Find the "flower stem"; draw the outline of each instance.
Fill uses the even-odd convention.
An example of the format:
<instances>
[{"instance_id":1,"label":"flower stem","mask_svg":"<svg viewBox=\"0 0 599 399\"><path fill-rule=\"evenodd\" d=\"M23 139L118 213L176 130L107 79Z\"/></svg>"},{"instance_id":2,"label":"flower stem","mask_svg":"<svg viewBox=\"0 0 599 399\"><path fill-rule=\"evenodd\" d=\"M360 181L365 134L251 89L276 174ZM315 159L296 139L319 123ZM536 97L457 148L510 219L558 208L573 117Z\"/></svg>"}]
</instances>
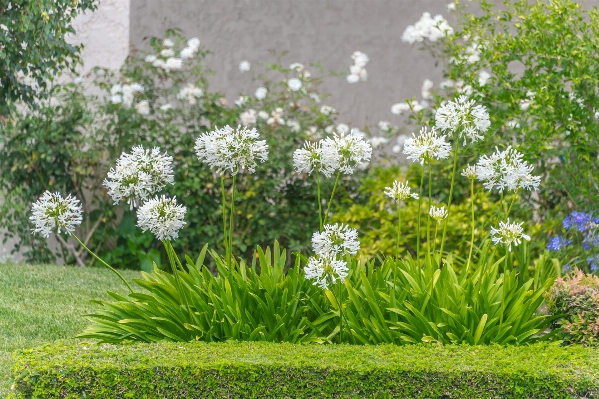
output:
<instances>
[{"instance_id":1,"label":"flower stem","mask_svg":"<svg viewBox=\"0 0 599 399\"><path fill-rule=\"evenodd\" d=\"M102 264L113 272L123 281L125 285L129 288L130 292L134 292L131 286L118 271L109 265L97 255L93 252L74 234L72 234L72 235L79 244L89 253Z\"/></svg>"},{"instance_id":2,"label":"flower stem","mask_svg":"<svg viewBox=\"0 0 599 399\"><path fill-rule=\"evenodd\" d=\"M474 179L471 179L471 185L470 189L471 195L471 239L468 259L466 269L466 274L467 274L470 266L473 249L473 248L475 229L474 205Z\"/></svg>"},{"instance_id":3,"label":"flower stem","mask_svg":"<svg viewBox=\"0 0 599 399\"><path fill-rule=\"evenodd\" d=\"M233 238L234 216L234 209L235 195L236 175L233 175L231 195L230 215L229 220L229 232L228 236L229 240L229 250L227 262L227 266L231 267L231 260L233 256L232 254L233 248Z\"/></svg>"},{"instance_id":4,"label":"flower stem","mask_svg":"<svg viewBox=\"0 0 599 399\"><path fill-rule=\"evenodd\" d=\"M228 248L227 220L226 203L226 199L224 181L224 175L222 175L221 178L221 190L222 200L221 198L222 206L223 231L223 235L224 247L227 258L229 257L228 254Z\"/></svg>"},{"instance_id":5,"label":"flower stem","mask_svg":"<svg viewBox=\"0 0 599 399\"><path fill-rule=\"evenodd\" d=\"M321 190L319 174L319 169L315 167L315 174L317 186L317 197L319 213L320 232L324 231L323 230L323 218L322 211L321 194Z\"/></svg>"},{"instance_id":6,"label":"flower stem","mask_svg":"<svg viewBox=\"0 0 599 399\"><path fill-rule=\"evenodd\" d=\"M429 187L428 188L428 206L427 229L427 243L428 257L430 260L431 254L430 228L431 218L430 214L432 199L432 171L430 161L428 164L428 175L429 179L428 183Z\"/></svg>"},{"instance_id":7,"label":"flower stem","mask_svg":"<svg viewBox=\"0 0 599 399\"><path fill-rule=\"evenodd\" d=\"M421 214L422 196L424 177L425 173L424 172L424 165L423 167L420 184L419 193L418 204L417 225L417 264L419 260L420 248L421 225Z\"/></svg>"},{"instance_id":8,"label":"flower stem","mask_svg":"<svg viewBox=\"0 0 599 399\"><path fill-rule=\"evenodd\" d=\"M327 208L323 224L327 224L326 223L329 213L330 209L338 183L340 176L341 172L339 171L337 175L331 195L329 202L327 205Z\"/></svg>"},{"instance_id":9,"label":"flower stem","mask_svg":"<svg viewBox=\"0 0 599 399\"><path fill-rule=\"evenodd\" d=\"M509 207L506 216L506 218L508 218L512 208L519 193L519 187L515 192Z\"/></svg>"},{"instance_id":10,"label":"flower stem","mask_svg":"<svg viewBox=\"0 0 599 399\"><path fill-rule=\"evenodd\" d=\"M442 258L445 241L447 225L449 219L450 209L452 201L453 191L455 182L455 178L457 166L457 162L459 145L459 140L456 139L456 143L454 147L453 164L452 176L451 180L450 191L448 200L447 213L444 224L440 252Z\"/></svg>"},{"instance_id":11,"label":"flower stem","mask_svg":"<svg viewBox=\"0 0 599 399\"><path fill-rule=\"evenodd\" d=\"M396 247L397 253L397 258L399 258L400 254L400 248L401 228L401 205L399 199L397 202L397 216L398 220L397 227L397 249Z\"/></svg>"}]
</instances>

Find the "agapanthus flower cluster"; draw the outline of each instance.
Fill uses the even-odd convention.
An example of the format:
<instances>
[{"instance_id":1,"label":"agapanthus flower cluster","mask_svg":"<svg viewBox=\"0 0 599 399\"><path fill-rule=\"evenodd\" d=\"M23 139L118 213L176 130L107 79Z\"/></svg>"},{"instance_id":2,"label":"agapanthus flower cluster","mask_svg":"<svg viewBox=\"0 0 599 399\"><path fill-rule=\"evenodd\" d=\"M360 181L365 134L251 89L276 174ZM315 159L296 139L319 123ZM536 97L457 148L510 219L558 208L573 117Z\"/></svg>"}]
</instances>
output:
<instances>
[{"instance_id":1,"label":"agapanthus flower cluster","mask_svg":"<svg viewBox=\"0 0 599 399\"><path fill-rule=\"evenodd\" d=\"M344 174L353 174L355 169L365 167L370 161L372 150L371 144L364 140L364 135L355 128L349 134L339 133L341 134L334 133L332 138L326 138L323 142L323 147L333 148L337 151L339 164L337 168Z\"/></svg>"},{"instance_id":2,"label":"agapanthus flower cluster","mask_svg":"<svg viewBox=\"0 0 599 399\"><path fill-rule=\"evenodd\" d=\"M480 105L476 105L475 101L469 99L465 96L460 96L456 100L447 103L437 110L435 116L436 126L444 132L454 133L458 133L460 138L464 138L464 146L468 139L472 143L483 139L485 134L490 126L489 114L484 106Z\"/></svg>"},{"instance_id":3,"label":"agapanthus flower cluster","mask_svg":"<svg viewBox=\"0 0 599 399\"><path fill-rule=\"evenodd\" d=\"M524 240L530 241L530 236L524 234L524 230L522 226L523 223L510 223L509 217L506 222L499 222L498 228L491 227L491 232L492 240L495 245L504 244L508 247L508 251L511 251L511 245L517 246Z\"/></svg>"},{"instance_id":4,"label":"agapanthus flower cluster","mask_svg":"<svg viewBox=\"0 0 599 399\"><path fill-rule=\"evenodd\" d=\"M408 26L405 30L402 36L402 40L409 43L422 42L425 38L433 42L448 35L453 34L453 30L446 20L444 19L442 15L437 15L433 18L430 13L425 12L420 19L413 25Z\"/></svg>"},{"instance_id":5,"label":"agapanthus flower cluster","mask_svg":"<svg viewBox=\"0 0 599 399\"><path fill-rule=\"evenodd\" d=\"M63 229L67 234L72 234L77 226L82 223L82 207L79 200L69 195L64 199L59 192L53 193L49 191L45 191L41 197L32 206L32 215L30 218L35 227L32 231L39 234L45 238L49 237L51 233L55 231L59 234Z\"/></svg>"},{"instance_id":6,"label":"agapanthus flower cluster","mask_svg":"<svg viewBox=\"0 0 599 399\"><path fill-rule=\"evenodd\" d=\"M423 163L432 161L434 159L439 160L448 158L451 151L451 146L447 141L445 135L439 135L434 127L432 128L423 127L417 137L414 133L412 137L405 140L403 153L407 155L407 158L415 162Z\"/></svg>"},{"instance_id":7,"label":"agapanthus flower cluster","mask_svg":"<svg viewBox=\"0 0 599 399\"><path fill-rule=\"evenodd\" d=\"M293 155L294 167L297 172L311 174L313 170L317 169L317 171L327 177L331 177L335 171L339 168L339 153L330 141L321 141L319 142L305 142L304 147L296 150Z\"/></svg>"},{"instance_id":8,"label":"agapanthus flower cluster","mask_svg":"<svg viewBox=\"0 0 599 399\"><path fill-rule=\"evenodd\" d=\"M189 83L178 92L177 97L180 100L187 101L190 105L194 105L197 103L197 99L201 98L204 94L203 90L191 83Z\"/></svg>"},{"instance_id":9,"label":"agapanthus flower cluster","mask_svg":"<svg viewBox=\"0 0 599 399\"><path fill-rule=\"evenodd\" d=\"M357 231L342 224L335 224L333 225L325 225L323 231L314 233L312 240L312 244L315 256L310 257L308 264L304 270L307 279L314 280L314 284L326 289L329 283L343 282L347 276L349 271L346 262L338 258L348 255L356 255L360 247Z\"/></svg>"},{"instance_id":10,"label":"agapanthus flower cluster","mask_svg":"<svg viewBox=\"0 0 599 399\"><path fill-rule=\"evenodd\" d=\"M259 140L259 134L255 128L251 129L239 125L236 130L228 125L221 129L215 128L215 130L202 135L196 140L195 147L196 154L199 160L206 163L219 174L223 174L228 170L233 176L242 171L247 171L254 174L258 162L265 162L268 157L268 146L265 140Z\"/></svg>"},{"instance_id":11,"label":"agapanthus flower cluster","mask_svg":"<svg viewBox=\"0 0 599 399\"><path fill-rule=\"evenodd\" d=\"M476 165L473 166L468 164L466 168L462 171L461 175L469 179L470 180L475 180L477 177L477 172Z\"/></svg>"},{"instance_id":12,"label":"agapanthus flower cluster","mask_svg":"<svg viewBox=\"0 0 599 399\"><path fill-rule=\"evenodd\" d=\"M143 232L150 230L156 237L159 241L173 240L177 238L179 230L186 224L184 218L186 211L186 207L177 204L176 197L172 198L164 196L153 198L147 201L138 209L137 214L138 220L137 225Z\"/></svg>"},{"instance_id":13,"label":"agapanthus flower cluster","mask_svg":"<svg viewBox=\"0 0 599 399\"><path fill-rule=\"evenodd\" d=\"M412 193L408 183L408 181L402 182L395 180L393 183L392 187L385 187L385 195L393 199L397 202L405 201L410 198L417 199L420 197L417 193Z\"/></svg>"},{"instance_id":14,"label":"agapanthus flower cluster","mask_svg":"<svg viewBox=\"0 0 599 399\"><path fill-rule=\"evenodd\" d=\"M448 217L448 212L445 208L444 206L439 207L433 206L431 206L429 212L429 216L433 219L440 223L440 221Z\"/></svg>"},{"instance_id":15,"label":"agapanthus flower cluster","mask_svg":"<svg viewBox=\"0 0 599 399\"><path fill-rule=\"evenodd\" d=\"M522 159L523 155L510 146L506 150L502 151L498 149L490 156L484 155L480 158L476 166L476 171L478 179L482 181L485 188L489 190L496 188L501 192L506 189L511 190L525 189L532 190L536 190L540 184L540 177L531 175L534 167Z\"/></svg>"},{"instance_id":16,"label":"agapanthus flower cluster","mask_svg":"<svg viewBox=\"0 0 599 399\"><path fill-rule=\"evenodd\" d=\"M144 87L137 83L132 83L130 84L116 84L112 86L111 91L111 97L110 99L113 104L121 104L125 108L130 108L133 104L136 93L144 93Z\"/></svg>"},{"instance_id":17,"label":"agapanthus flower cluster","mask_svg":"<svg viewBox=\"0 0 599 399\"><path fill-rule=\"evenodd\" d=\"M366 82L368 75L367 71L365 68L366 64L369 62L369 58L366 54L359 51L355 51L352 55L352 58L354 62L354 65L350 66L350 73L347 77L347 81L351 84L359 82L361 80Z\"/></svg>"},{"instance_id":18,"label":"agapanthus flower cluster","mask_svg":"<svg viewBox=\"0 0 599 399\"><path fill-rule=\"evenodd\" d=\"M116 166L110 169L107 177L104 181L104 186L108 189L108 193L112 198L116 205L122 200L127 200L132 210L136 206L138 201L143 201L147 200L149 196L161 190L168 184L174 184L174 176L172 166L172 157L165 153L161 154L158 146L151 149L144 149L143 146L137 146L132 149L131 153L123 153L117 161Z\"/></svg>"}]
</instances>

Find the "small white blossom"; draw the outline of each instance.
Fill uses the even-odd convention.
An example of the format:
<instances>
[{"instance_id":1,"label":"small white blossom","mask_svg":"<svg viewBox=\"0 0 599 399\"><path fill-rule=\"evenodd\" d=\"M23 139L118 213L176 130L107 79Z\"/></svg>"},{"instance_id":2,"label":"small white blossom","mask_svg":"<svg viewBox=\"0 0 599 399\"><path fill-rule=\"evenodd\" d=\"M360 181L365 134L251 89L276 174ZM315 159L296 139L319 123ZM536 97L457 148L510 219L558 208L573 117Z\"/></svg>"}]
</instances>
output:
<instances>
[{"instance_id":1,"label":"small white blossom","mask_svg":"<svg viewBox=\"0 0 599 399\"><path fill-rule=\"evenodd\" d=\"M484 138L483 134L486 133L490 125L489 115L485 107L481 105L475 105L475 101L469 101L466 96L459 96L456 101L452 101L447 103L437 110L435 115L436 125L444 132L459 133L459 137L464 138L464 146L468 138L473 143Z\"/></svg>"},{"instance_id":2,"label":"small white blossom","mask_svg":"<svg viewBox=\"0 0 599 399\"><path fill-rule=\"evenodd\" d=\"M480 86L485 86L490 78L491 78L491 74L485 71L480 71L478 75L479 83Z\"/></svg>"},{"instance_id":3,"label":"small white blossom","mask_svg":"<svg viewBox=\"0 0 599 399\"><path fill-rule=\"evenodd\" d=\"M402 36L402 41L410 43L421 42L425 39L429 39L430 41L434 42L443 37L453 34L453 30L441 15L436 15L433 19L430 13L425 12L416 24L408 26L405 30Z\"/></svg>"},{"instance_id":4,"label":"small white blossom","mask_svg":"<svg viewBox=\"0 0 599 399\"><path fill-rule=\"evenodd\" d=\"M198 99L202 97L204 93L202 89L197 87L193 84L189 83L189 84L181 89L177 95L178 99L187 101L191 105L195 105Z\"/></svg>"},{"instance_id":5,"label":"small white blossom","mask_svg":"<svg viewBox=\"0 0 599 399\"><path fill-rule=\"evenodd\" d=\"M399 153L404 145L407 139L410 137L405 134L401 134L403 135L399 135L396 140L397 142L397 144L393 147L392 151L395 153Z\"/></svg>"},{"instance_id":6,"label":"small white blossom","mask_svg":"<svg viewBox=\"0 0 599 399\"><path fill-rule=\"evenodd\" d=\"M378 123L378 127L381 131L386 132L390 131L392 126L391 127L391 123L387 121L379 121Z\"/></svg>"},{"instance_id":7,"label":"small white blossom","mask_svg":"<svg viewBox=\"0 0 599 399\"><path fill-rule=\"evenodd\" d=\"M195 54L195 50L193 48L187 47L180 52L180 58L183 60L185 60L193 58Z\"/></svg>"},{"instance_id":8,"label":"small white blossom","mask_svg":"<svg viewBox=\"0 0 599 399\"><path fill-rule=\"evenodd\" d=\"M112 96L111 97L111 102L114 104L118 104L122 103L123 100L121 95L120 94L116 94Z\"/></svg>"},{"instance_id":9,"label":"small white blossom","mask_svg":"<svg viewBox=\"0 0 599 399\"><path fill-rule=\"evenodd\" d=\"M407 155L407 158L414 162L418 162L422 164L429 162L435 159L439 160L448 158L451 151L451 146L446 140L446 135L438 135L434 127L429 131L427 127L423 127L420 131L419 135L412 134L412 137L405 140L403 153Z\"/></svg>"},{"instance_id":10,"label":"small white blossom","mask_svg":"<svg viewBox=\"0 0 599 399\"><path fill-rule=\"evenodd\" d=\"M136 111L140 114L146 116L150 114L150 108L149 103L147 100L143 100L136 104L135 107Z\"/></svg>"},{"instance_id":11,"label":"small white blossom","mask_svg":"<svg viewBox=\"0 0 599 399\"><path fill-rule=\"evenodd\" d=\"M163 47L165 47L170 48L174 46L174 42L170 39L164 39L163 42Z\"/></svg>"},{"instance_id":12,"label":"small white blossom","mask_svg":"<svg viewBox=\"0 0 599 399\"><path fill-rule=\"evenodd\" d=\"M169 71L172 70L180 70L182 67L182 59L178 58L170 57L172 58L168 58L166 62L166 66L165 70Z\"/></svg>"},{"instance_id":13,"label":"small white blossom","mask_svg":"<svg viewBox=\"0 0 599 399\"><path fill-rule=\"evenodd\" d=\"M417 199L420 197L417 193L412 193L407 181L404 183L396 180L393 183L392 187L385 187L385 195L393 199L397 202L404 201L410 198Z\"/></svg>"},{"instance_id":14,"label":"small white blossom","mask_svg":"<svg viewBox=\"0 0 599 399\"><path fill-rule=\"evenodd\" d=\"M165 48L167 49L163 49L160 54L161 56L166 58L170 57L174 57L175 53L173 49L169 48Z\"/></svg>"},{"instance_id":15,"label":"small white blossom","mask_svg":"<svg viewBox=\"0 0 599 399\"><path fill-rule=\"evenodd\" d=\"M320 111L323 115L328 116L336 112L336 109L328 105L322 105L320 109Z\"/></svg>"},{"instance_id":16,"label":"small white blossom","mask_svg":"<svg viewBox=\"0 0 599 399\"><path fill-rule=\"evenodd\" d=\"M524 234L522 224L524 223L510 223L509 219L505 222L500 222L498 228L491 227L492 240L495 245L502 244L507 245L509 251L511 251L511 245L517 246L521 243L522 239L530 241L531 237L528 235Z\"/></svg>"},{"instance_id":17,"label":"small white blossom","mask_svg":"<svg viewBox=\"0 0 599 399\"><path fill-rule=\"evenodd\" d=\"M357 83L360 79L360 76L355 74L349 74L346 79L348 83L353 84L353 83Z\"/></svg>"},{"instance_id":18,"label":"small white blossom","mask_svg":"<svg viewBox=\"0 0 599 399\"><path fill-rule=\"evenodd\" d=\"M259 113L258 111L258 116L262 119L267 119L269 118L269 114L268 113L264 111L260 111Z\"/></svg>"},{"instance_id":19,"label":"small white blossom","mask_svg":"<svg viewBox=\"0 0 599 399\"><path fill-rule=\"evenodd\" d=\"M195 37L190 39L189 39L187 43L189 48L193 49L194 51L198 51L201 43L199 38Z\"/></svg>"},{"instance_id":20,"label":"small white blossom","mask_svg":"<svg viewBox=\"0 0 599 399\"><path fill-rule=\"evenodd\" d=\"M336 127L337 132L344 134L349 132L349 127L348 125L343 123L339 123Z\"/></svg>"},{"instance_id":21,"label":"small white blossom","mask_svg":"<svg viewBox=\"0 0 599 399\"><path fill-rule=\"evenodd\" d=\"M339 168L339 155L335 148L328 146L323 147L321 142L316 143L306 141L303 148L299 149L296 149L293 155L294 167L297 172L311 174L314 169L316 169L326 177L331 177L334 172Z\"/></svg>"},{"instance_id":22,"label":"small white blossom","mask_svg":"<svg viewBox=\"0 0 599 399\"><path fill-rule=\"evenodd\" d=\"M324 226L323 232L314 232L312 239L312 246L315 253L321 257L327 257L334 258L337 256L356 255L360 248L360 244L358 240L358 235L357 231L344 224L330 224Z\"/></svg>"},{"instance_id":23,"label":"small white blossom","mask_svg":"<svg viewBox=\"0 0 599 399\"><path fill-rule=\"evenodd\" d=\"M137 214L138 220L137 225L143 232L150 230L156 237L159 241L175 240L178 236L178 232L185 224L184 217L186 213L186 207L177 204L176 197L170 198L163 196L161 198L157 197L151 199L146 202L138 209Z\"/></svg>"},{"instance_id":24,"label":"small white blossom","mask_svg":"<svg viewBox=\"0 0 599 399\"><path fill-rule=\"evenodd\" d=\"M334 285L338 281L343 282L349 272L349 270L345 261L327 257L316 256L309 258L308 263L304 270L306 279L310 280L314 280L314 284L324 289L328 289L329 278Z\"/></svg>"},{"instance_id":25,"label":"small white blossom","mask_svg":"<svg viewBox=\"0 0 599 399\"><path fill-rule=\"evenodd\" d=\"M123 86L119 84L116 84L112 86L111 90L111 94L114 95L122 92Z\"/></svg>"},{"instance_id":26,"label":"small white blossom","mask_svg":"<svg viewBox=\"0 0 599 399\"><path fill-rule=\"evenodd\" d=\"M394 104L391 108L391 111L393 114L400 115L402 112L410 110L410 106L406 103L405 102L403 103L398 103Z\"/></svg>"},{"instance_id":27,"label":"small white blossom","mask_svg":"<svg viewBox=\"0 0 599 399\"><path fill-rule=\"evenodd\" d=\"M496 148L496 152L489 156L483 155L479 160L476 166L477 178L482 181L485 188L489 190L496 188L501 192L505 189L512 190L523 189L536 190L540 184L540 177L531 175L534 167L522 159L523 155L510 146L504 151L500 151Z\"/></svg>"},{"instance_id":28,"label":"small white blossom","mask_svg":"<svg viewBox=\"0 0 599 399\"><path fill-rule=\"evenodd\" d=\"M456 10L456 4L454 3L451 3L447 4L447 7L448 11L452 11Z\"/></svg>"},{"instance_id":29,"label":"small white blossom","mask_svg":"<svg viewBox=\"0 0 599 399\"><path fill-rule=\"evenodd\" d=\"M174 184L174 179L172 165L172 157L165 153L161 155L159 147L155 147L151 150L144 150L143 146L137 146L132 149L131 153L123 153L117 161L116 166L110 169L107 177L104 181L104 186L108 189L108 193L112 198L116 205L122 200L126 200L130 205L131 209L136 206L136 201L141 200L146 200L151 195L161 190L168 184Z\"/></svg>"},{"instance_id":30,"label":"small white blossom","mask_svg":"<svg viewBox=\"0 0 599 399\"><path fill-rule=\"evenodd\" d=\"M471 180L473 180L477 178L477 172L476 165L472 166L468 164L466 168L462 171L461 175Z\"/></svg>"},{"instance_id":31,"label":"small white blossom","mask_svg":"<svg viewBox=\"0 0 599 399\"><path fill-rule=\"evenodd\" d=\"M448 213L444 206L439 207L431 206L429 212L429 216L433 219L440 223L440 221L448 217Z\"/></svg>"},{"instance_id":32,"label":"small white blossom","mask_svg":"<svg viewBox=\"0 0 599 399\"><path fill-rule=\"evenodd\" d=\"M166 103L168 104L165 104L161 106L160 105L160 110L165 112L172 109L173 108L171 104L170 103Z\"/></svg>"},{"instance_id":33,"label":"small white blossom","mask_svg":"<svg viewBox=\"0 0 599 399\"><path fill-rule=\"evenodd\" d=\"M304 69L304 65L300 63L291 63L289 67L290 70L301 71Z\"/></svg>"},{"instance_id":34,"label":"small white blossom","mask_svg":"<svg viewBox=\"0 0 599 399\"><path fill-rule=\"evenodd\" d=\"M424 100L425 99L431 99L432 97L431 90L433 87L433 83L431 80L427 79L423 82L421 89L421 94Z\"/></svg>"},{"instance_id":35,"label":"small white blossom","mask_svg":"<svg viewBox=\"0 0 599 399\"><path fill-rule=\"evenodd\" d=\"M267 91L268 90L264 87L259 87L255 92L255 96L258 100L262 100L266 97Z\"/></svg>"},{"instance_id":36,"label":"small white blossom","mask_svg":"<svg viewBox=\"0 0 599 399\"><path fill-rule=\"evenodd\" d=\"M361 68L365 67L367 63L368 63L370 59L369 58L366 54L359 51L355 51L352 55L352 59L353 59L355 65Z\"/></svg>"},{"instance_id":37,"label":"small white blossom","mask_svg":"<svg viewBox=\"0 0 599 399\"><path fill-rule=\"evenodd\" d=\"M288 87L293 91L297 91L301 89L302 87L302 81L296 78L290 78L288 82Z\"/></svg>"},{"instance_id":38,"label":"small white blossom","mask_svg":"<svg viewBox=\"0 0 599 399\"><path fill-rule=\"evenodd\" d=\"M315 103L320 103L321 101L321 100L318 94L314 93L310 93L309 96Z\"/></svg>"},{"instance_id":39,"label":"small white blossom","mask_svg":"<svg viewBox=\"0 0 599 399\"><path fill-rule=\"evenodd\" d=\"M288 120L287 122L287 126L291 128L291 131L296 133L300 131L301 129L300 123L296 120Z\"/></svg>"},{"instance_id":40,"label":"small white blossom","mask_svg":"<svg viewBox=\"0 0 599 399\"><path fill-rule=\"evenodd\" d=\"M268 159L268 146L264 140L258 140L259 134L255 128L250 130L246 127L239 126L235 130L228 125L221 129L216 128L214 131L201 135L196 141L195 150L199 160L206 163L219 174L224 174L228 169L233 176L240 172L246 170L250 173L254 173L257 166L257 161L264 162Z\"/></svg>"},{"instance_id":41,"label":"small white blossom","mask_svg":"<svg viewBox=\"0 0 599 399\"><path fill-rule=\"evenodd\" d=\"M445 89L454 87L454 82L450 79L445 79L447 80L442 81L439 86L441 89Z\"/></svg>"},{"instance_id":42,"label":"small white blossom","mask_svg":"<svg viewBox=\"0 0 599 399\"><path fill-rule=\"evenodd\" d=\"M282 116L283 116L283 109L279 107L276 108L276 109L271 112L271 116L267 119L266 123L270 126L285 125L285 121Z\"/></svg>"},{"instance_id":43,"label":"small white blossom","mask_svg":"<svg viewBox=\"0 0 599 399\"><path fill-rule=\"evenodd\" d=\"M246 96L240 96L239 99L234 101L234 103L238 106L242 106L250 99Z\"/></svg>"},{"instance_id":44,"label":"small white blossom","mask_svg":"<svg viewBox=\"0 0 599 399\"><path fill-rule=\"evenodd\" d=\"M72 234L77 226L82 223L82 208L79 200L69 195L64 199L59 192L53 193L49 191L45 191L38 201L32 204L32 216L29 218L35 227L32 231L39 234L47 239L53 231L60 233L62 228L67 234Z\"/></svg>"},{"instance_id":45,"label":"small white blossom","mask_svg":"<svg viewBox=\"0 0 599 399\"><path fill-rule=\"evenodd\" d=\"M334 133L333 138L328 138L324 139L322 145L324 149L337 151L339 155L339 169L342 173L349 174L353 174L354 170L365 166L370 162L372 151L371 145L363 139L363 134L360 134L356 129L352 129L349 135L342 133L340 134Z\"/></svg>"},{"instance_id":46,"label":"small white blossom","mask_svg":"<svg viewBox=\"0 0 599 399\"><path fill-rule=\"evenodd\" d=\"M378 137L373 137L370 139L370 143L373 149L378 148L378 147L387 143L390 140L385 137L381 136Z\"/></svg>"},{"instance_id":47,"label":"small white blossom","mask_svg":"<svg viewBox=\"0 0 599 399\"><path fill-rule=\"evenodd\" d=\"M249 61L245 60L241 62L240 62L239 66L239 70L242 72L246 72L250 70L250 65Z\"/></svg>"},{"instance_id":48,"label":"small white blossom","mask_svg":"<svg viewBox=\"0 0 599 399\"><path fill-rule=\"evenodd\" d=\"M253 109L248 109L248 110L240 114L240 119L242 124L246 126L252 125L256 123L256 111Z\"/></svg>"}]
</instances>

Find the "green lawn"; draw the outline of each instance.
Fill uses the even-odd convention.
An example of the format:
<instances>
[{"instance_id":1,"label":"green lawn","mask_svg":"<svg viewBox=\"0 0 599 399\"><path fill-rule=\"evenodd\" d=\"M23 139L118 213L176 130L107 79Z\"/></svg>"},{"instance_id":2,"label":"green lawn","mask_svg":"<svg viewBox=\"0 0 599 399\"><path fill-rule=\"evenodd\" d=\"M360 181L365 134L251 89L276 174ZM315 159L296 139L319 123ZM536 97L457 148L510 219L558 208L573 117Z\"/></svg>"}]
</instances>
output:
<instances>
[{"instance_id":1,"label":"green lawn","mask_svg":"<svg viewBox=\"0 0 599 399\"><path fill-rule=\"evenodd\" d=\"M26 347L37 346L46 342L62 339L70 339L83 330L87 323L81 315L91 312L96 308L89 301L93 299L109 299L105 292L109 290L126 293L126 288L116 275L106 269L63 266L0 265L0 397L5 397L8 393L12 382L11 370L13 362L12 353ZM122 273L128 280L140 276L138 271L126 271Z\"/></svg>"}]
</instances>

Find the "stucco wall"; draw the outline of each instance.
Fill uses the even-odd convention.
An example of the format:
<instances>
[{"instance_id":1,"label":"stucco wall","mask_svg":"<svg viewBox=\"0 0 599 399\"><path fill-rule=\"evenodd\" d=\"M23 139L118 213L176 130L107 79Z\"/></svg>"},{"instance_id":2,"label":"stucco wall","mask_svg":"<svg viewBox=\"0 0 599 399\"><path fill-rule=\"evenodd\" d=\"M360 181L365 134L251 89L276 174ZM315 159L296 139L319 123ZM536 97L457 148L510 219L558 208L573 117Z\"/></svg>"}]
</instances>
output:
<instances>
[{"instance_id":1,"label":"stucco wall","mask_svg":"<svg viewBox=\"0 0 599 399\"><path fill-rule=\"evenodd\" d=\"M429 78L439 85L440 72L427 54L401 41L401 36L406 26L417 21L424 11L444 15L451 24L453 19L445 7L449 0L198 0L131 0L131 21L130 34L132 46L144 48L143 38L150 36L161 36L167 28L181 28L188 37L198 36L204 45L214 53L207 61L217 75L211 82L212 87L225 93L229 101L234 100L242 89L252 94L256 85L247 74L241 74L238 68L239 62L247 59L253 64L274 61L268 50L290 51L284 59L285 63L300 62L305 64L321 61L328 70L347 71L352 61L350 57L354 50L365 52L371 60L367 67L369 77L367 82L350 85L341 77L323 88L334 96L326 101L340 112L340 121L351 122L359 126L384 120L399 122L398 117L390 113L391 105L413 95L420 97L420 88L424 79Z\"/></svg>"}]
</instances>

